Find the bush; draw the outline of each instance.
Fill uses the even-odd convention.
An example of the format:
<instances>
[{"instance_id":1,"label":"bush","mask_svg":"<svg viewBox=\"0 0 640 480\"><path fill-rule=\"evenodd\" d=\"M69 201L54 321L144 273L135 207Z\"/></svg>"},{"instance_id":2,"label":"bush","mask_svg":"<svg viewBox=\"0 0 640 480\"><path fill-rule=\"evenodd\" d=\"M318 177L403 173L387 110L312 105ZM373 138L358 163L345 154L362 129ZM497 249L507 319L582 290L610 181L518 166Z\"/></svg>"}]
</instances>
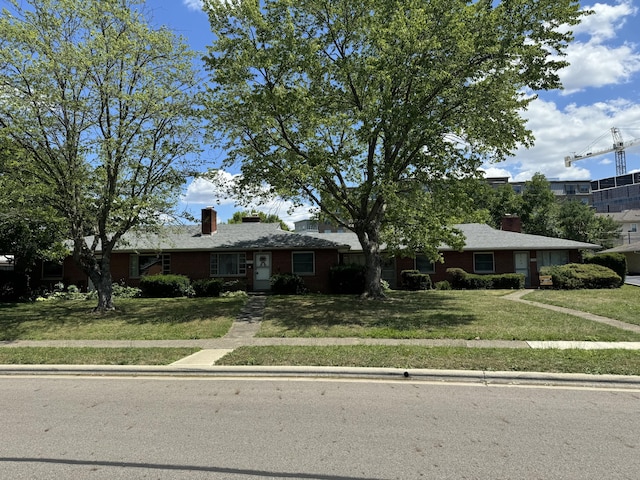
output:
<instances>
[{"instance_id":1,"label":"bush","mask_svg":"<svg viewBox=\"0 0 640 480\"><path fill-rule=\"evenodd\" d=\"M522 274L508 273L510 274L498 274L486 275L470 274L459 268L451 268L446 270L451 279L450 284L453 289L467 289L471 290L484 289L520 289L524 288L525 282L525 276Z\"/></svg>"},{"instance_id":2,"label":"bush","mask_svg":"<svg viewBox=\"0 0 640 480\"><path fill-rule=\"evenodd\" d=\"M140 281L140 288L143 296L153 298L165 298L189 296L192 291L189 278L181 275L154 275L142 277Z\"/></svg>"},{"instance_id":3,"label":"bush","mask_svg":"<svg viewBox=\"0 0 640 480\"><path fill-rule=\"evenodd\" d=\"M270 278L271 286L271 291L276 294L291 295L306 293L306 289L303 278L294 274L275 274Z\"/></svg>"},{"instance_id":4,"label":"bush","mask_svg":"<svg viewBox=\"0 0 640 480\"><path fill-rule=\"evenodd\" d=\"M330 269L330 282L332 293L339 294L362 294L365 289L365 265L350 264L348 265L339 265L335 266Z\"/></svg>"},{"instance_id":5,"label":"bush","mask_svg":"<svg viewBox=\"0 0 640 480\"><path fill-rule=\"evenodd\" d=\"M402 287L403 289L415 291L420 290L428 290L432 288L431 277L427 274L423 274L416 270L403 270L401 273Z\"/></svg>"},{"instance_id":6,"label":"bush","mask_svg":"<svg viewBox=\"0 0 640 480\"><path fill-rule=\"evenodd\" d=\"M222 288L222 292L246 292L247 288L246 280L242 279L238 279L234 280L224 281Z\"/></svg>"},{"instance_id":7,"label":"bush","mask_svg":"<svg viewBox=\"0 0 640 480\"><path fill-rule=\"evenodd\" d=\"M450 282L446 280L442 281L440 281L435 283L435 289L438 290L451 290L452 288Z\"/></svg>"},{"instance_id":8,"label":"bush","mask_svg":"<svg viewBox=\"0 0 640 480\"><path fill-rule=\"evenodd\" d=\"M219 279L201 279L193 282L192 286L196 297L219 297L221 292L223 288L223 281Z\"/></svg>"},{"instance_id":9,"label":"bush","mask_svg":"<svg viewBox=\"0 0 640 480\"><path fill-rule=\"evenodd\" d=\"M609 268L596 264L567 264L565 265L549 267L541 270L541 273L551 275L553 283L553 287L557 289L584 289L615 288L620 287L623 283L621 277Z\"/></svg>"},{"instance_id":10,"label":"bush","mask_svg":"<svg viewBox=\"0 0 640 480\"><path fill-rule=\"evenodd\" d=\"M621 253L603 253L584 258L585 263L590 264L597 264L608 268L614 271L617 275L621 277L623 284L626 277L627 271L627 263L625 255Z\"/></svg>"}]
</instances>

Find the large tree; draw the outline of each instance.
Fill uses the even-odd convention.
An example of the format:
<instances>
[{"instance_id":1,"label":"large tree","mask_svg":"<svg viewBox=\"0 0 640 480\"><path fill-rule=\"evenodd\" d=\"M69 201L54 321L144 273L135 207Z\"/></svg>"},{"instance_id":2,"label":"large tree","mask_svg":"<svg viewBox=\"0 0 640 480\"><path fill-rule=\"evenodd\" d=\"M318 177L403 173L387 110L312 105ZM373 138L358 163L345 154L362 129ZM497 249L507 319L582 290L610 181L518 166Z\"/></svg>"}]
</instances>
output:
<instances>
[{"instance_id":1,"label":"large tree","mask_svg":"<svg viewBox=\"0 0 640 480\"><path fill-rule=\"evenodd\" d=\"M569 26L577 24L581 15L577 0L359 0L242 0L205 2L215 40L206 59L212 79L208 111L217 136L227 139L228 165L240 162L243 173L236 187L246 199L253 189L258 195L268 186L272 192L295 202L315 204L323 216L356 232L367 260L366 296L380 297L380 249L384 242L390 250L402 246L408 252L421 251L435 258L440 242L461 247L464 239L449 225L463 217L469 196L466 181L474 178L482 161L503 159L519 145L531 145L533 138L520 115L534 97L532 90L560 88L557 71L567 64L560 58L572 37Z\"/></svg>"},{"instance_id":2,"label":"large tree","mask_svg":"<svg viewBox=\"0 0 640 480\"><path fill-rule=\"evenodd\" d=\"M23 0L12 2L12 7L1 12L0 24L0 128L28 153L20 173L45 185L42 202L55 210L65 221L75 260L87 274L98 292L98 309L113 309L110 267L111 250L126 231L158 223L161 214L170 214L187 175L193 172L187 155L197 149L197 94L194 89L198 83L192 62L193 56L183 41L165 28L152 28L144 14L144 2L137 0Z\"/></svg>"}]
</instances>

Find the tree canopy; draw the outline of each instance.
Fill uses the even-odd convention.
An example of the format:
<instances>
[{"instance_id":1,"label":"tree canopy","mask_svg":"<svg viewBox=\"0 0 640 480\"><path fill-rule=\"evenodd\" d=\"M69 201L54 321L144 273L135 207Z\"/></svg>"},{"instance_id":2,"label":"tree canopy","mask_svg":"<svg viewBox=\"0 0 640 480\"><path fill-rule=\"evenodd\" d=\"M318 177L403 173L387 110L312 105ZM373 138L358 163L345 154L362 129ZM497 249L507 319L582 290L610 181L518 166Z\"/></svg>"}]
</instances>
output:
<instances>
[{"instance_id":1,"label":"tree canopy","mask_svg":"<svg viewBox=\"0 0 640 480\"><path fill-rule=\"evenodd\" d=\"M189 153L196 151L198 138L197 79L192 62L193 56L183 41L165 28L153 28L143 14L144 2L139 0L23 0L3 10L0 20L0 129L27 153L19 171L21 177L35 179L44 186L42 202L64 219L66 235L73 241L73 257L88 275L98 292L99 308L112 308L110 263L111 249L129 229L158 223L162 214L170 215L187 176L193 172Z\"/></svg>"},{"instance_id":2,"label":"tree canopy","mask_svg":"<svg viewBox=\"0 0 640 480\"><path fill-rule=\"evenodd\" d=\"M557 71L566 65L561 57L572 36L569 27L580 22L579 2L571 0L515 0L511 1L423 0L242 0L235 2L205 2L215 40L206 59L212 81L207 108L213 128L225 138L229 165L239 161L243 172L238 188L246 198L253 187L258 194L267 184L274 193L298 203L316 204L322 215L357 233L367 261L367 295L380 297L380 245L385 241L389 250L402 246L407 252L421 251L435 258L440 242L462 247L464 239L450 226L469 209L467 182L474 179L482 162L502 160L521 145L529 145L534 141L521 114L534 97L531 91L561 87Z\"/></svg>"}]
</instances>

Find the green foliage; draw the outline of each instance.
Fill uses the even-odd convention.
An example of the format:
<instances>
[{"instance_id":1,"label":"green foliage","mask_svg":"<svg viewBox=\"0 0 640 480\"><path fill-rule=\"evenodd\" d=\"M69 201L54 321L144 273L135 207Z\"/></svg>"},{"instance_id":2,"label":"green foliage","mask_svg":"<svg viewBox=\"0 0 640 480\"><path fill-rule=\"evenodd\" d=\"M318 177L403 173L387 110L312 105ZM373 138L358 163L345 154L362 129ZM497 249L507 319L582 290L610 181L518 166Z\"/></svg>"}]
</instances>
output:
<instances>
[{"instance_id":1,"label":"green foliage","mask_svg":"<svg viewBox=\"0 0 640 480\"><path fill-rule=\"evenodd\" d=\"M249 211L236 211L228 221L228 224L239 224L243 222L243 218L247 217L256 216L259 218L261 223L278 223L281 229L286 231L290 230L287 224L278 216L274 214L267 214L263 212Z\"/></svg>"},{"instance_id":2,"label":"green foliage","mask_svg":"<svg viewBox=\"0 0 640 480\"><path fill-rule=\"evenodd\" d=\"M566 265L547 267L542 268L540 274L551 275L554 289L588 289L611 288L619 288L623 283L622 278L609 268L596 264L566 264Z\"/></svg>"},{"instance_id":3,"label":"green foliage","mask_svg":"<svg viewBox=\"0 0 640 480\"><path fill-rule=\"evenodd\" d=\"M271 284L271 291L276 294L291 295L304 294L307 290L302 277L298 275L285 273L287 274L273 274L270 280Z\"/></svg>"},{"instance_id":4,"label":"green foliage","mask_svg":"<svg viewBox=\"0 0 640 480\"><path fill-rule=\"evenodd\" d=\"M189 296L192 292L190 285L190 281L188 277L180 275L151 275L140 278L140 289L143 297L158 298L168 298Z\"/></svg>"},{"instance_id":5,"label":"green foliage","mask_svg":"<svg viewBox=\"0 0 640 480\"><path fill-rule=\"evenodd\" d=\"M613 240L619 237L621 226L610 217L606 216L598 216L593 208L576 200L569 200L561 203L559 210L558 217L559 235L563 238L579 241L598 244L608 249L613 246Z\"/></svg>"},{"instance_id":6,"label":"green foliage","mask_svg":"<svg viewBox=\"0 0 640 480\"><path fill-rule=\"evenodd\" d=\"M415 291L420 290L430 290L432 287L431 279L429 275L420 273L418 270L405 270L401 272L402 287L403 289Z\"/></svg>"},{"instance_id":7,"label":"green foliage","mask_svg":"<svg viewBox=\"0 0 640 480\"><path fill-rule=\"evenodd\" d=\"M444 281L439 281L435 283L435 289L438 290L452 290L452 288L450 282L446 280L442 280Z\"/></svg>"},{"instance_id":8,"label":"green foliage","mask_svg":"<svg viewBox=\"0 0 640 480\"><path fill-rule=\"evenodd\" d=\"M223 283L222 292L246 292L247 288L246 280L242 279L236 279L234 280L228 280Z\"/></svg>"},{"instance_id":9,"label":"green foliage","mask_svg":"<svg viewBox=\"0 0 640 480\"><path fill-rule=\"evenodd\" d=\"M193 55L182 41L165 28L153 29L143 17L142 0L26 0L11 3L0 16L0 82L5 90L16 94L5 95L0 105L0 129L27 154L20 166L19 176L42 197L38 200L55 212L55 218L64 219L64 229L72 241L74 258L89 276L98 291L99 309L111 309L109 260L112 249L124 234L130 229L159 224L158 212L172 214L183 184L200 162L189 154L198 151L199 105L198 82L192 62ZM100 241L86 241L88 235Z\"/></svg>"},{"instance_id":10,"label":"green foliage","mask_svg":"<svg viewBox=\"0 0 640 480\"><path fill-rule=\"evenodd\" d=\"M347 265L337 265L330 268L330 283L332 293L341 294L360 294L364 292L365 288L365 266L354 264L349 264Z\"/></svg>"},{"instance_id":11,"label":"green foliage","mask_svg":"<svg viewBox=\"0 0 640 480\"><path fill-rule=\"evenodd\" d=\"M621 277L623 284L626 277L627 271L627 263L625 255L620 253L601 253L596 255L585 257L584 262L588 264L595 264L604 266L614 271L617 275Z\"/></svg>"},{"instance_id":12,"label":"green foliage","mask_svg":"<svg viewBox=\"0 0 640 480\"><path fill-rule=\"evenodd\" d=\"M350 228L359 236L367 262L367 296L380 297L380 246L384 241L391 252L400 246L436 258L438 245L462 246L462 236L449 226L472 211L470 185L477 182L478 167L486 161L501 161L522 145L532 145L533 139L521 115L533 98L522 91L559 88L558 71L567 64L560 59L572 37L570 26L578 23L582 15L578 1L526 0L515 2L469 2L465 0L421 0L309 1L272 0L264 2L204 2L215 40L205 60L212 79L206 111L227 154L226 165L241 164L242 174L232 189L244 201L264 198L266 182L270 192L298 204L310 203L335 224Z\"/></svg>"},{"instance_id":13,"label":"green foliage","mask_svg":"<svg viewBox=\"0 0 640 480\"><path fill-rule=\"evenodd\" d=\"M201 279L193 282L192 285L193 290L196 297L217 297L221 294L224 284L223 280L217 279Z\"/></svg>"},{"instance_id":14,"label":"green foliage","mask_svg":"<svg viewBox=\"0 0 640 480\"><path fill-rule=\"evenodd\" d=\"M469 290L488 289L522 289L525 285L525 276L521 274L496 274L484 275L470 274L459 268L450 268L446 270L450 278L450 284L453 289L465 289Z\"/></svg>"},{"instance_id":15,"label":"green foliage","mask_svg":"<svg viewBox=\"0 0 640 480\"><path fill-rule=\"evenodd\" d=\"M522 202L521 215L523 231L529 234L557 237L557 217L558 205L549 183L544 175L536 172L530 181L526 181L522 195Z\"/></svg>"}]
</instances>

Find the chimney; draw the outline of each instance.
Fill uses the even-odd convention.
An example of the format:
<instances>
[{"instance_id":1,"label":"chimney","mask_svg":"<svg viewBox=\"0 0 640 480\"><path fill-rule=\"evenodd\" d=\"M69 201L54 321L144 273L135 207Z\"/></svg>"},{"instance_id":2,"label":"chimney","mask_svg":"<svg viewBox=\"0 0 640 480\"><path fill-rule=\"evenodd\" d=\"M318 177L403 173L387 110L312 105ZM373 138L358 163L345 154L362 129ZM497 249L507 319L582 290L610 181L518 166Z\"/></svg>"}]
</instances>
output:
<instances>
[{"instance_id":1,"label":"chimney","mask_svg":"<svg viewBox=\"0 0 640 480\"><path fill-rule=\"evenodd\" d=\"M201 215L202 223L201 227L201 231L203 235L211 235L217 231L217 212L211 207L207 207L201 210Z\"/></svg>"},{"instance_id":2,"label":"chimney","mask_svg":"<svg viewBox=\"0 0 640 480\"><path fill-rule=\"evenodd\" d=\"M521 233L522 231L522 222L520 217L516 215L506 214L502 219L501 226L501 230L514 232Z\"/></svg>"}]
</instances>

